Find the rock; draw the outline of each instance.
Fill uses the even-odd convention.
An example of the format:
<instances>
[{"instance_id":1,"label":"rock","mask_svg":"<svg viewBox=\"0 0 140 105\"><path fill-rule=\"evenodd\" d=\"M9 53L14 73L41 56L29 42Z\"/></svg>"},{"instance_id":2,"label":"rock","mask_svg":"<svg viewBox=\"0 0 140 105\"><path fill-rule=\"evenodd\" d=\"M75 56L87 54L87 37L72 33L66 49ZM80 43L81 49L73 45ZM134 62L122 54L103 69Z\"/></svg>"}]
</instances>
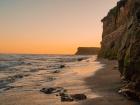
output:
<instances>
[{"instance_id":1,"label":"rock","mask_svg":"<svg viewBox=\"0 0 140 105\"><path fill-rule=\"evenodd\" d=\"M64 93L62 94L61 95L61 101L64 102L71 102L75 100L69 95L65 93Z\"/></svg>"},{"instance_id":2,"label":"rock","mask_svg":"<svg viewBox=\"0 0 140 105\"><path fill-rule=\"evenodd\" d=\"M57 93L63 90L65 90L61 87L51 87L49 88L42 88L40 91L46 94L50 94Z\"/></svg>"},{"instance_id":3,"label":"rock","mask_svg":"<svg viewBox=\"0 0 140 105\"><path fill-rule=\"evenodd\" d=\"M126 89L122 89L118 91L118 93L123 95L130 99L138 99L138 97L135 91L134 90Z\"/></svg>"},{"instance_id":4,"label":"rock","mask_svg":"<svg viewBox=\"0 0 140 105\"><path fill-rule=\"evenodd\" d=\"M7 87L3 90L5 91L15 88L14 86L5 86Z\"/></svg>"},{"instance_id":5,"label":"rock","mask_svg":"<svg viewBox=\"0 0 140 105\"><path fill-rule=\"evenodd\" d=\"M49 76L51 77L47 77L47 82L50 82L56 79L55 77Z\"/></svg>"},{"instance_id":6,"label":"rock","mask_svg":"<svg viewBox=\"0 0 140 105\"><path fill-rule=\"evenodd\" d=\"M87 99L87 96L84 94L68 94L66 89L65 89L61 87L51 87L47 88L42 88L40 91L46 94L48 94L59 93L55 95L58 96L60 96L61 100L61 102L67 102L78 101Z\"/></svg>"},{"instance_id":7,"label":"rock","mask_svg":"<svg viewBox=\"0 0 140 105\"><path fill-rule=\"evenodd\" d=\"M64 65L60 65L60 68L64 68L66 66Z\"/></svg>"},{"instance_id":8,"label":"rock","mask_svg":"<svg viewBox=\"0 0 140 105\"><path fill-rule=\"evenodd\" d=\"M53 73L59 73L60 71L61 70L57 70L53 71Z\"/></svg>"},{"instance_id":9,"label":"rock","mask_svg":"<svg viewBox=\"0 0 140 105\"><path fill-rule=\"evenodd\" d=\"M76 60L80 61L84 60L84 58L79 58Z\"/></svg>"},{"instance_id":10,"label":"rock","mask_svg":"<svg viewBox=\"0 0 140 105\"><path fill-rule=\"evenodd\" d=\"M62 103L64 101L71 101L69 102L74 101L78 101L87 99L87 96L84 94L69 94L65 92L61 93L60 94Z\"/></svg>"},{"instance_id":11,"label":"rock","mask_svg":"<svg viewBox=\"0 0 140 105\"><path fill-rule=\"evenodd\" d=\"M60 96L61 98L61 102L71 102L75 100L67 93L67 90L63 89L59 91L59 95L57 94L56 96Z\"/></svg>"},{"instance_id":12,"label":"rock","mask_svg":"<svg viewBox=\"0 0 140 105\"><path fill-rule=\"evenodd\" d=\"M16 75L12 78L14 78L19 79L24 77L24 75L20 74Z\"/></svg>"},{"instance_id":13,"label":"rock","mask_svg":"<svg viewBox=\"0 0 140 105\"><path fill-rule=\"evenodd\" d=\"M133 87L125 88L125 93L129 94L129 96L135 97L134 94L137 94L139 98L140 96L140 89L139 89L135 87L139 87L140 83L139 79L140 77L140 33L140 0L120 0L117 4L117 6L110 10L107 16L102 19L103 25L103 31L102 36L101 49L99 53L98 57L101 57L111 59L117 59L119 64L118 70L119 69L121 75L126 82L127 80L127 83L125 83L124 87L128 84L132 84L137 81L137 84L131 86Z\"/></svg>"},{"instance_id":14,"label":"rock","mask_svg":"<svg viewBox=\"0 0 140 105\"><path fill-rule=\"evenodd\" d=\"M40 91L47 94L52 94L55 89L53 88L42 88Z\"/></svg>"},{"instance_id":15,"label":"rock","mask_svg":"<svg viewBox=\"0 0 140 105\"><path fill-rule=\"evenodd\" d=\"M75 94L70 96L72 97L72 98L77 101L82 100L88 99L86 98L88 97L84 94Z\"/></svg>"}]
</instances>

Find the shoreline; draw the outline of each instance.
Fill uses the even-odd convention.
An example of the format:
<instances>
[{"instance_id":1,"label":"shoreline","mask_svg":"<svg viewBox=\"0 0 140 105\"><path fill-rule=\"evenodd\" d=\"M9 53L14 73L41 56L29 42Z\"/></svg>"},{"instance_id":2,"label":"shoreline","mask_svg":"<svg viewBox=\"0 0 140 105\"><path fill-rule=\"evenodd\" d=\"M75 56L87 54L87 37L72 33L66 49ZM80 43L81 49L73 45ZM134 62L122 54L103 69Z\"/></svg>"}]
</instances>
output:
<instances>
[{"instance_id":1,"label":"shoreline","mask_svg":"<svg viewBox=\"0 0 140 105\"><path fill-rule=\"evenodd\" d=\"M103 59L98 60L92 59L88 59L88 63L86 59L83 63L89 64L87 65L78 67L70 68L59 73L55 74L56 75L58 79L51 82L46 85L53 87L58 86L64 87L67 90L69 94L76 94L80 93L84 94L88 97L87 100L70 102L61 102L60 97L57 97L56 94L49 95L42 93L38 90L31 91L27 91L19 92L10 90L5 93L1 94L0 95L0 105L95 105L136 105L136 103L130 100L128 100L124 97L118 94L117 92L119 88L121 85L120 76L119 72L116 67L117 65L117 61L111 61ZM81 63L83 62L82 60Z\"/></svg>"},{"instance_id":2,"label":"shoreline","mask_svg":"<svg viewBox=\"0 0 140 105\"><path fill-rule=\"evenodd\" d=\"M86 83L86 85L88 85L92 90L92 92L97 94L101 96L101 97L96 98L92 99L90 99L79 105L93 105L91 104L100 105L139 105L139 103L133 100L130 100L123 96L118 93L118 90L122 87L122 83L120 78L120 74L118 70L118 65L117 61L113 60L101 59L96 60L102 63L100 64L105 64L105 66L101 69L97 71L96 72L93 76L88 77L85 79Z\"/></svg>"}]
</instances>

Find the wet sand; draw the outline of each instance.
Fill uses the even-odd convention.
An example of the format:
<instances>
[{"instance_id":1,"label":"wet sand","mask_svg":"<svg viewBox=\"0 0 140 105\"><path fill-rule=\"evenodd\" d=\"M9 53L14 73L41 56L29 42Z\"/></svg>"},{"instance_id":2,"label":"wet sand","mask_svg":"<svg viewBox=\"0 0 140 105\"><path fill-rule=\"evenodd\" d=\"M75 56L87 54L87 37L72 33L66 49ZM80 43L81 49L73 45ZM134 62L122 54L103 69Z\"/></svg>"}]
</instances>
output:
<instances>
[{"instance_id":1,"label":"wet sand","mask_svg":"<svg viewBox=\"0 0 140 105\"><path fill-rule=\"evenodd\" d=\"M124 97L120 95L117 93L118 89L121 85L120 79L120 75L116 67L117 65L117 61L100 60L96 62L92 62L92 58L91 61L87 61L90 63L88 65L77 67L69 68L66 70L55 74L59 79L52 81L47 84L49 87L53 87L58 86L67 89L68 93L71 94L84 94L87 96L87 100L80 101L66 102L61 102L60 97L55 94L52 94L48 95L41 92L37 89L33 91L16 91L12 90L12 89L3 93L0 93L0 105L136 105L136 103L130 100L128 100ZM96 63L98 64L93 64Z\"/></svg>"},{"instance_id":2,"label":"wet sand","mask_svg":"<svg viewBox=\"0 0 140 105\"><path fill-rule=\"evenodd\" d=\"M95 98L89 99L79 105L140 105L140 103L132 100L130 100L123 96L119 94L118 93L118 89L121 88L122 84L120 77L120 73L118 71L118 65L117 61L112 61L104 59L100 59L99 61L103 64L105 64L104 68L101 69L96 72L94 76L87 77L85 80L86 81L86 85L88 85L91 90L92 88L92 93L97 94L101 97L97 97Z\"/></svg>"}]
</instances>

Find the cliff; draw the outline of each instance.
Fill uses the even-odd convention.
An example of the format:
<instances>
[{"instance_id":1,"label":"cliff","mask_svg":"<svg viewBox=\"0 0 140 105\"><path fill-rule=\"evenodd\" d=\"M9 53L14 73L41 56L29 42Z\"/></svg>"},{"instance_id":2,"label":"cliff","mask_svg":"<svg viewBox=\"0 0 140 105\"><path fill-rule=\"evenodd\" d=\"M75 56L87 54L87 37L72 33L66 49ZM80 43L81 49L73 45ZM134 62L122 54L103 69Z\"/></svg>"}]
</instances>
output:
<instances>
[{"instance_id":1,"label":"cliff","mask_svg":"<svg viewBox=\"0 0 140 105\"><path fill-rule=\"evenodd\" d=\"M127 96L133 97L140 99L140 0L122 0L117 3L117 6L110 10L110 11L107 16L102 19L103 25L103 30L101 46L101 50L99 54L99 57L102 57L110 59L117 59L119 64L119 70L123 79L124 81L125 79L125 84L123 88L119 92Z\"/></svg>"},{"instance_id":2,"label":"cliff","mask_svg":"<svg viewBox=\"0 0 140 105\"><path fill-rule=\"evenodd\" d=\"M79 47L76 53L76 55L97 55L100 49L101 48L95 47Z\"/></svg>"}]
</instances>

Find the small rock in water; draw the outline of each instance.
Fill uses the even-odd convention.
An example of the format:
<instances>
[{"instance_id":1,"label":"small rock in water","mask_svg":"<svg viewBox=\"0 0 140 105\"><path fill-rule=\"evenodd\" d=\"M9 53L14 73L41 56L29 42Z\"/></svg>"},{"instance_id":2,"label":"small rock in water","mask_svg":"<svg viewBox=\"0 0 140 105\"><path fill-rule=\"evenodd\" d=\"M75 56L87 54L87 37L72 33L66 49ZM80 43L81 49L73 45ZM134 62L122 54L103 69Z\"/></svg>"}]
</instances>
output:
<instances>
[{"instance_id":1,"label":"small rock in water","mask_svg":"<svg viewBox=\"0 0 140 105\"><path fill-rule=\"evenodd\" d=\"M76 60L80 61L84 60L84 58L79 58Z\"/></svg>"},{"instance_id":2,"label":"small rock in water","mask_svg":"<svg viewBox=\"0 0 140 105\"><path fill-rule=\"evenodd\" d=\"M60 68L64 68L66 66L64 65L60 65Z\"/></svg>"},{"instance_id":3,"label":"small rock in water","mask_svg":"<svg viewBox=\"0 0 140 105\"><path fill-rule=\"evenodd\" d=\"M47 94L52 94L55 89L53 88L43 88L39 91L46 93Z\"/></svg>"},{"instance_id":4,"label":"small rock in water","mask_svg":"<svg viewBox=\"0 0 140 105\"><path fill-rule=\"evenodd\" d=\"M47 82L48 82L52 81L56 79L55 77L47 77Z\"/></svg>"},{"instance_id":5,"label":"small rock in water","mask_svg":"<svg viewBox=\"0 0 140 105\"><path fill-rule=\"evenodd\" d=\"M6 91L14 88L14 86L8 86L3 90Z\"/></svg>"},{"instance_id":6,"label":"small rock in water","mask_svg":"<svg viewBox=\"0 0 140 105\"><path fill-rule=\"evenodd\" d=\"M53 73L59 73L60 71L61 70L57 70L53 71Z\"/></svg>"},{"instance_id":7,"label":"small rock in water","mask_svg":"<svg viewBox=\"0 0 140 105\"><path fill-rule=\"evenodd\" d=\"M40 91L46 94L50 94L57 93L63 90L63 88L59 87L54 87L56 88L51 87L49 88L42 88Z\"/></svg>"}]
</instances>

